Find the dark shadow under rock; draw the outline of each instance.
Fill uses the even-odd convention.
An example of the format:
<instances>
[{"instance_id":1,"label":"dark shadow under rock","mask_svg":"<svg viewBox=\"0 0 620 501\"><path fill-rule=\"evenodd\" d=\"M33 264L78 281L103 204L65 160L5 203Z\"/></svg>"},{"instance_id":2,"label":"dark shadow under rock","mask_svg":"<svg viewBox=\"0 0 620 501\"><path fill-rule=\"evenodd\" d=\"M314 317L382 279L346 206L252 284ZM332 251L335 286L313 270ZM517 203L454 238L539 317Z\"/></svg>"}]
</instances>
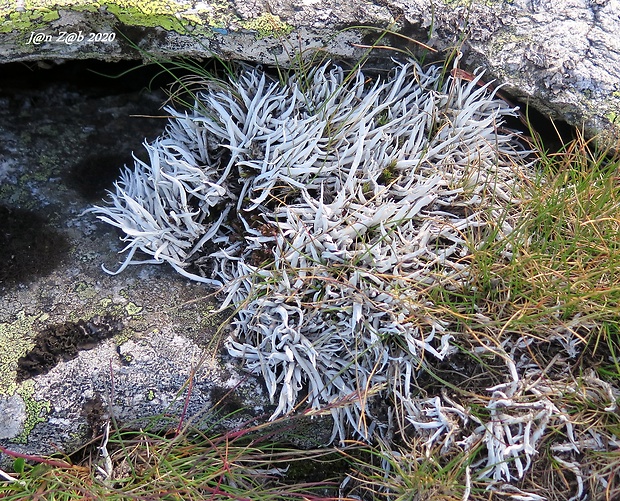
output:
<instances>
[{"instance_id":1,"label":"dark shadow under rock","mask_svg":"<svg viewBox=\"0 0 620 501\"><path fill-rule=\"evenodd\" d=\"M0 206L0 294L5 287L25 282L50 272L63 261L69 249L69 244L63 235L49 226L44 218L30 211Z\"/></svg>"}]
</instances>

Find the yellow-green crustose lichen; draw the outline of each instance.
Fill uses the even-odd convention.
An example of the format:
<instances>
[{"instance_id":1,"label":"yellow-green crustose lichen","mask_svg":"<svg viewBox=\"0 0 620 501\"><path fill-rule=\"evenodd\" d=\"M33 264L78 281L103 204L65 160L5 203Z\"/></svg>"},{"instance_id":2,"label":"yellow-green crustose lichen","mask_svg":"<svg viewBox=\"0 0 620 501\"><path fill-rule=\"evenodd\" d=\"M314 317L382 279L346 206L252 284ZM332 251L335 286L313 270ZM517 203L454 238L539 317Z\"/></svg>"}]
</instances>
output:
<instances>
[{"instance_id":1,"label":"yellow-green crustose lichen","mask_svg":"<svg viewBox=\"0 0 620 501\"><path fill-rule=\"evenodd\" d=\"M151 27L161 27L167 30L185 33L187 22L180 13L177 18L174 14L187 9L191 7L189 3L178 3L162 0L153 2L147 1L134 1L102 2L107 11L115 15L120 22L127 25ZM193 16L193 22L199 21L199 17Z\"/></svg>"},{"instance_id":2,"label":"yellow-green crustose lichen","mask_svg":"<svg viewBox=\"0 0 620 501\"><path fill-rule=\"evenodd\" d=\"M45 320L46 315L27 315L24 311L20 311L17 315L17 319L10 323L0 323L0 346L2 346L2 350L0 350L0 395L13 395L18 387L15 381L17 368L17 363L20 357L26 354L34 345L28 334L32 332L34 323L38 320Z\"/></svg>"},{"instance_id":3,"label":"yellow-green crustose lichen","mask_svg":"<svg viewBox=\"0 0 620 501\"><path fill-rule=\"evenodd\" d=\"M262 38L270 36L285 36L289 34L293 31L293 27L280 19L278 16L267 13L265 13L256 18L247 21L243 21L240 23L245 29L256 31L259 38Z\"/></svg>"},{"instance_id":4,"label":"yellow-green crustose lichen","mask_svg":"<svg viewBox=\"0 0 620 501\"><path fill-rule=\"evenodd\" d=\"M91 299L97 296L97 291L93 285L84 281L80 281L75 285L74 290L81 299Z\"/></svg>"},{"instance_id":5,"label":"yellow-green crustose lichen","mask_svg":"<svg viewBox=\"0 0 620 501\"><path fill-rule=\"evenodd\" d=\"M125 310L128 315L132 316L137 315L141 313L143 309L143 307L138 305L133 302L130 302L125 305Z\"/></svg>"},{"instance_id":6,"label":"yellow-green crustose lichen","mask_svg":"<svg viewBox=\"0 0 620 501\"><path fill-rule=\"evenodd\" d=\"M47 315L43 314L37 315L27 315L24 311L20 311L15 321L8 323L0 323L0 345L2 349L0 353L0 395L12 395L17 393L24 401L26 417L23 424L22 432L11 441L18 443L26 443L30 433L37 423L45 421L45 416L50 410L50 401L38 401L33 398L34 388L32 381L26 381L20 385L15 382L18 359L27 353L33 346L28 334L32 332L35 322L46 320Z\"/></svg>"},{"instance_id":7,"label":"yellow-green crustose lichen","mask_svg":"<svg viewBox=\"0 0 620 501\"><path fill-rule=\"evenodd\" d=\"M12 3L0 3L0 33L7 33L15 30L27 32L42 29L50 22L59 19L62 11L87 12L107 12L112 14L122 23L133 26L158 27L184 34L199 26L212 27L220 27L225 23L236 19L225 0L213 0L199 3L180 0L119 0L101 1L67 0L26 0L20 10Z\"/></svg>"},{"instance_id":8,"label":"yellow-green crustose lichen","mask_svg":"<svg viewBox=\"0 0 620 501\"><path fill-rule=\"evenodd\" d=\"M15 443L27 443L30 433L38 423L46 421L46 415L51 411L51 403L48 401L38 401L33 398L34 394L34 385L31 381L27 381L16 391L24 400L26 411L26 419L23 425L23 431L16 437L11 440Z\"/></svg>"}]
</instances>

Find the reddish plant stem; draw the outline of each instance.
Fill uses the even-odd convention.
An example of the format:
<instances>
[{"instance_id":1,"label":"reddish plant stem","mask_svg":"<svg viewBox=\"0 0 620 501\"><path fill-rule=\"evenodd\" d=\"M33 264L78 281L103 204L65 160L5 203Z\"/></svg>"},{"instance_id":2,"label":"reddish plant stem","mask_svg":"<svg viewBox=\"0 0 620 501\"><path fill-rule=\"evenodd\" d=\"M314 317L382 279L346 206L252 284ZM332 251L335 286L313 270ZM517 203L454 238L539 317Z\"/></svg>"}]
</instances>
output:
<instances>
[{"instance_id":1,"label":"reddish plant stem","mask_svg":"<svg viewBox=\"0 0 620 501\"><path fill-rule=\"evenodd\" d=\"M14 458L20 458L37 462L37 463L41 463L56 467L67 469L71 469L75 466L65 462L51 459L47 459L42 457L17 452L9 450L2 446L0 446L0 452Z\"/></svg>"},{"instance_id":2,"label":"reddish plant stem","mask_svg":"<svg viewBox=\"0 0 620 501\"><path fill-rule=\"evenodd\" d=\"M189 404L192 393L195 374L195 370L193 367L190 371L188 387L187 395L186 396L182 413L180 417L179 423L176 430L176 435L180 435L184 421L185 420Z\"/></svg>"}]
</instances>

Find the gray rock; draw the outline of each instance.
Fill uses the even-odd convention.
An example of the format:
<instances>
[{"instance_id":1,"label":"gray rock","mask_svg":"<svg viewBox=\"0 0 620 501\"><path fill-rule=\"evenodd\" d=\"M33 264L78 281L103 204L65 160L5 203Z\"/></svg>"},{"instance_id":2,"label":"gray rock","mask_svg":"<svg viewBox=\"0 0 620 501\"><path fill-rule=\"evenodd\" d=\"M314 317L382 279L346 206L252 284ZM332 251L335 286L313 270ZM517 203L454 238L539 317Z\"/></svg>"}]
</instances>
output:
<instances>
[{"instance_id":1,"label":"gray rock","mask_svg":"<svg viewBox=\"0 0 620 501\"><path fill-rule=\"evenodd\" d=\"M432 46L442 50L458 44L465 53L464 66L470 68L483 67L490 77L506 85L505 89L518 99L555 119L564 120L584 131L587 136L599 134L602 147L616 148L620 137L620 18L620 2L616 0L565 0L558 2L543 0L532 0L455 2L451 1L435 2L435 9L428 9L428 2L421 0L394 0L393 4L401 7L405 19L415 28L413 33L418 36L427 35Z\"/></svg>"},{"instance_id":2,"label":"gray rock","mask_svg":"<svg viewBox=\"0 0 620 501\"><path fill-rule=\"evenodd\" d=\"M0 397L0 408L4 411L0 415L0 439L5 439L19 436L24 430L24 425L27 419L26 408L24 400L19 394L12 394L14 395Z\"/></svg>"},{"instance_id":3,"label":"gray rock","mask_svg":"<svg viewBox=\"0 0 620 501\"><path fill-rule=\"evenodd\" d=\"M133 2L106 2L106 7L81 0L72 0L59 10L52 1L49 8L25 8L22 4L0 7L0 14L5 20L0 26L0 62L51 59L94 58L108 60L177 56L218 57L284 65L290 64L301 50L309 59L316 50L322 55L353 59L361 57L366 50L358 46L370 43L386 28L444 51L458 46L466 55L462 65L471 71L479 65L516 97L555 119L562 119L592 135L599 134L603 147L615 147L620 137L620 0L566 0L559 2L544 0L398 0L334 2L326 0L277 0L269 3L269 8L254 2L182 2L171 0L154 4L137 0ZM416 51L418 47L399 36L386 36L380 42Z\"/></svg>"},{"instance_id":4,"label":"gray rock","mask_svg":"<svg viewBox=\"0 0 620 501\"><path fill-rule=\"evenodd\" d=\"M113 417L120 426L136 429L152 423L153 416L160 416L154 427L166 429L188 424L216 431L232 429L249 422L265 421L271 413L267 395L260 381L243 372L220 353L219 340L228 333L227 313L214 314L217 305L209 288L184 279L168 267L134 266L117 276L106 275L100 267L104 260L109 268L117 266L115 253L123 247L116 233L82 212L91 205L98 192L85 182L131 163L131 150L140 155L142 139L158 135L167 121L130 115L158 115L163 94L100 95L77 92L63 85L56 84L39 89L19 90L17 96L4 97L0 114L0 383L0 445L15 452L40 455L73 450L101 433L102 425ZM308 427L307 440L325 441L331 432L331 423L318 424L318 428ZM10 467L11 459L0 453L0 468Z\"/></svg>"}]
</instances>

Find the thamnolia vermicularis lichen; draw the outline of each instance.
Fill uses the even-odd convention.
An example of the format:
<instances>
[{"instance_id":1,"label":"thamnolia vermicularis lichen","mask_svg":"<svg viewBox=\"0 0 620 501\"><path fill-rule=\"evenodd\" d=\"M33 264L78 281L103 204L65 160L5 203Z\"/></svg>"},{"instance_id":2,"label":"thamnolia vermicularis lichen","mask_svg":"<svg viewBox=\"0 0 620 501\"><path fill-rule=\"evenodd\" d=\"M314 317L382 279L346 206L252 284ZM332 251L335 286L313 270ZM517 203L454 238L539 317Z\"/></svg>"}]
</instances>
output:
<instances>
[{"instance_id":1,"label":"thamnolia vermicularis lichen","mask_svg":"<svg viewBox=\"0 0 620 501\"><path fill-rule=\"evenodd\" d=\"M518 204L522 179L529 176L530 158L517 133L504 127L504 118L517 113L477 77L467 83L444 75L440 66L421 66L412 61L396 62L390 73L368 76L359 69L350 74L334 63L310 69L301 82L295 73L282 83L260 68L245 68L226 84L205 82L192 110L167 109L171 118L163 135L146 146L150 159L125 170L107 204L93 209L98 218L122 230L128 256L117 272L135 263L168 263L182 275L220 289L223 307L235 306L234 331L226 343L229 353L244 360L247 369L263 377L274 407L272 418L293 411L303 398L312 409L328 408L334 419L333 439L345 440L349 430L365 439L389 430L385 416L372 402L381 399L399 408L413 428L429 435L428 444L452 445L468 415L464 409L440 396L426 399L414 393L415 373L425 364L452 355L451 332L446 322L425 313L429 300L419 291L436 283L468 283L468 254L486 238L503 239L513 230ZM536 407L530 424L515 420L515 432L527 446L499 447L500 438L487 440L490 458L485 474L504 481L524 473L549 416L558 410L547 404ZM488 414L495 412L501 393L505 410L514 390L493 390ZM480 421L480 434L493 427ZM137 262L136 251L151 257Z\"/></svg>"}]
</instances>

